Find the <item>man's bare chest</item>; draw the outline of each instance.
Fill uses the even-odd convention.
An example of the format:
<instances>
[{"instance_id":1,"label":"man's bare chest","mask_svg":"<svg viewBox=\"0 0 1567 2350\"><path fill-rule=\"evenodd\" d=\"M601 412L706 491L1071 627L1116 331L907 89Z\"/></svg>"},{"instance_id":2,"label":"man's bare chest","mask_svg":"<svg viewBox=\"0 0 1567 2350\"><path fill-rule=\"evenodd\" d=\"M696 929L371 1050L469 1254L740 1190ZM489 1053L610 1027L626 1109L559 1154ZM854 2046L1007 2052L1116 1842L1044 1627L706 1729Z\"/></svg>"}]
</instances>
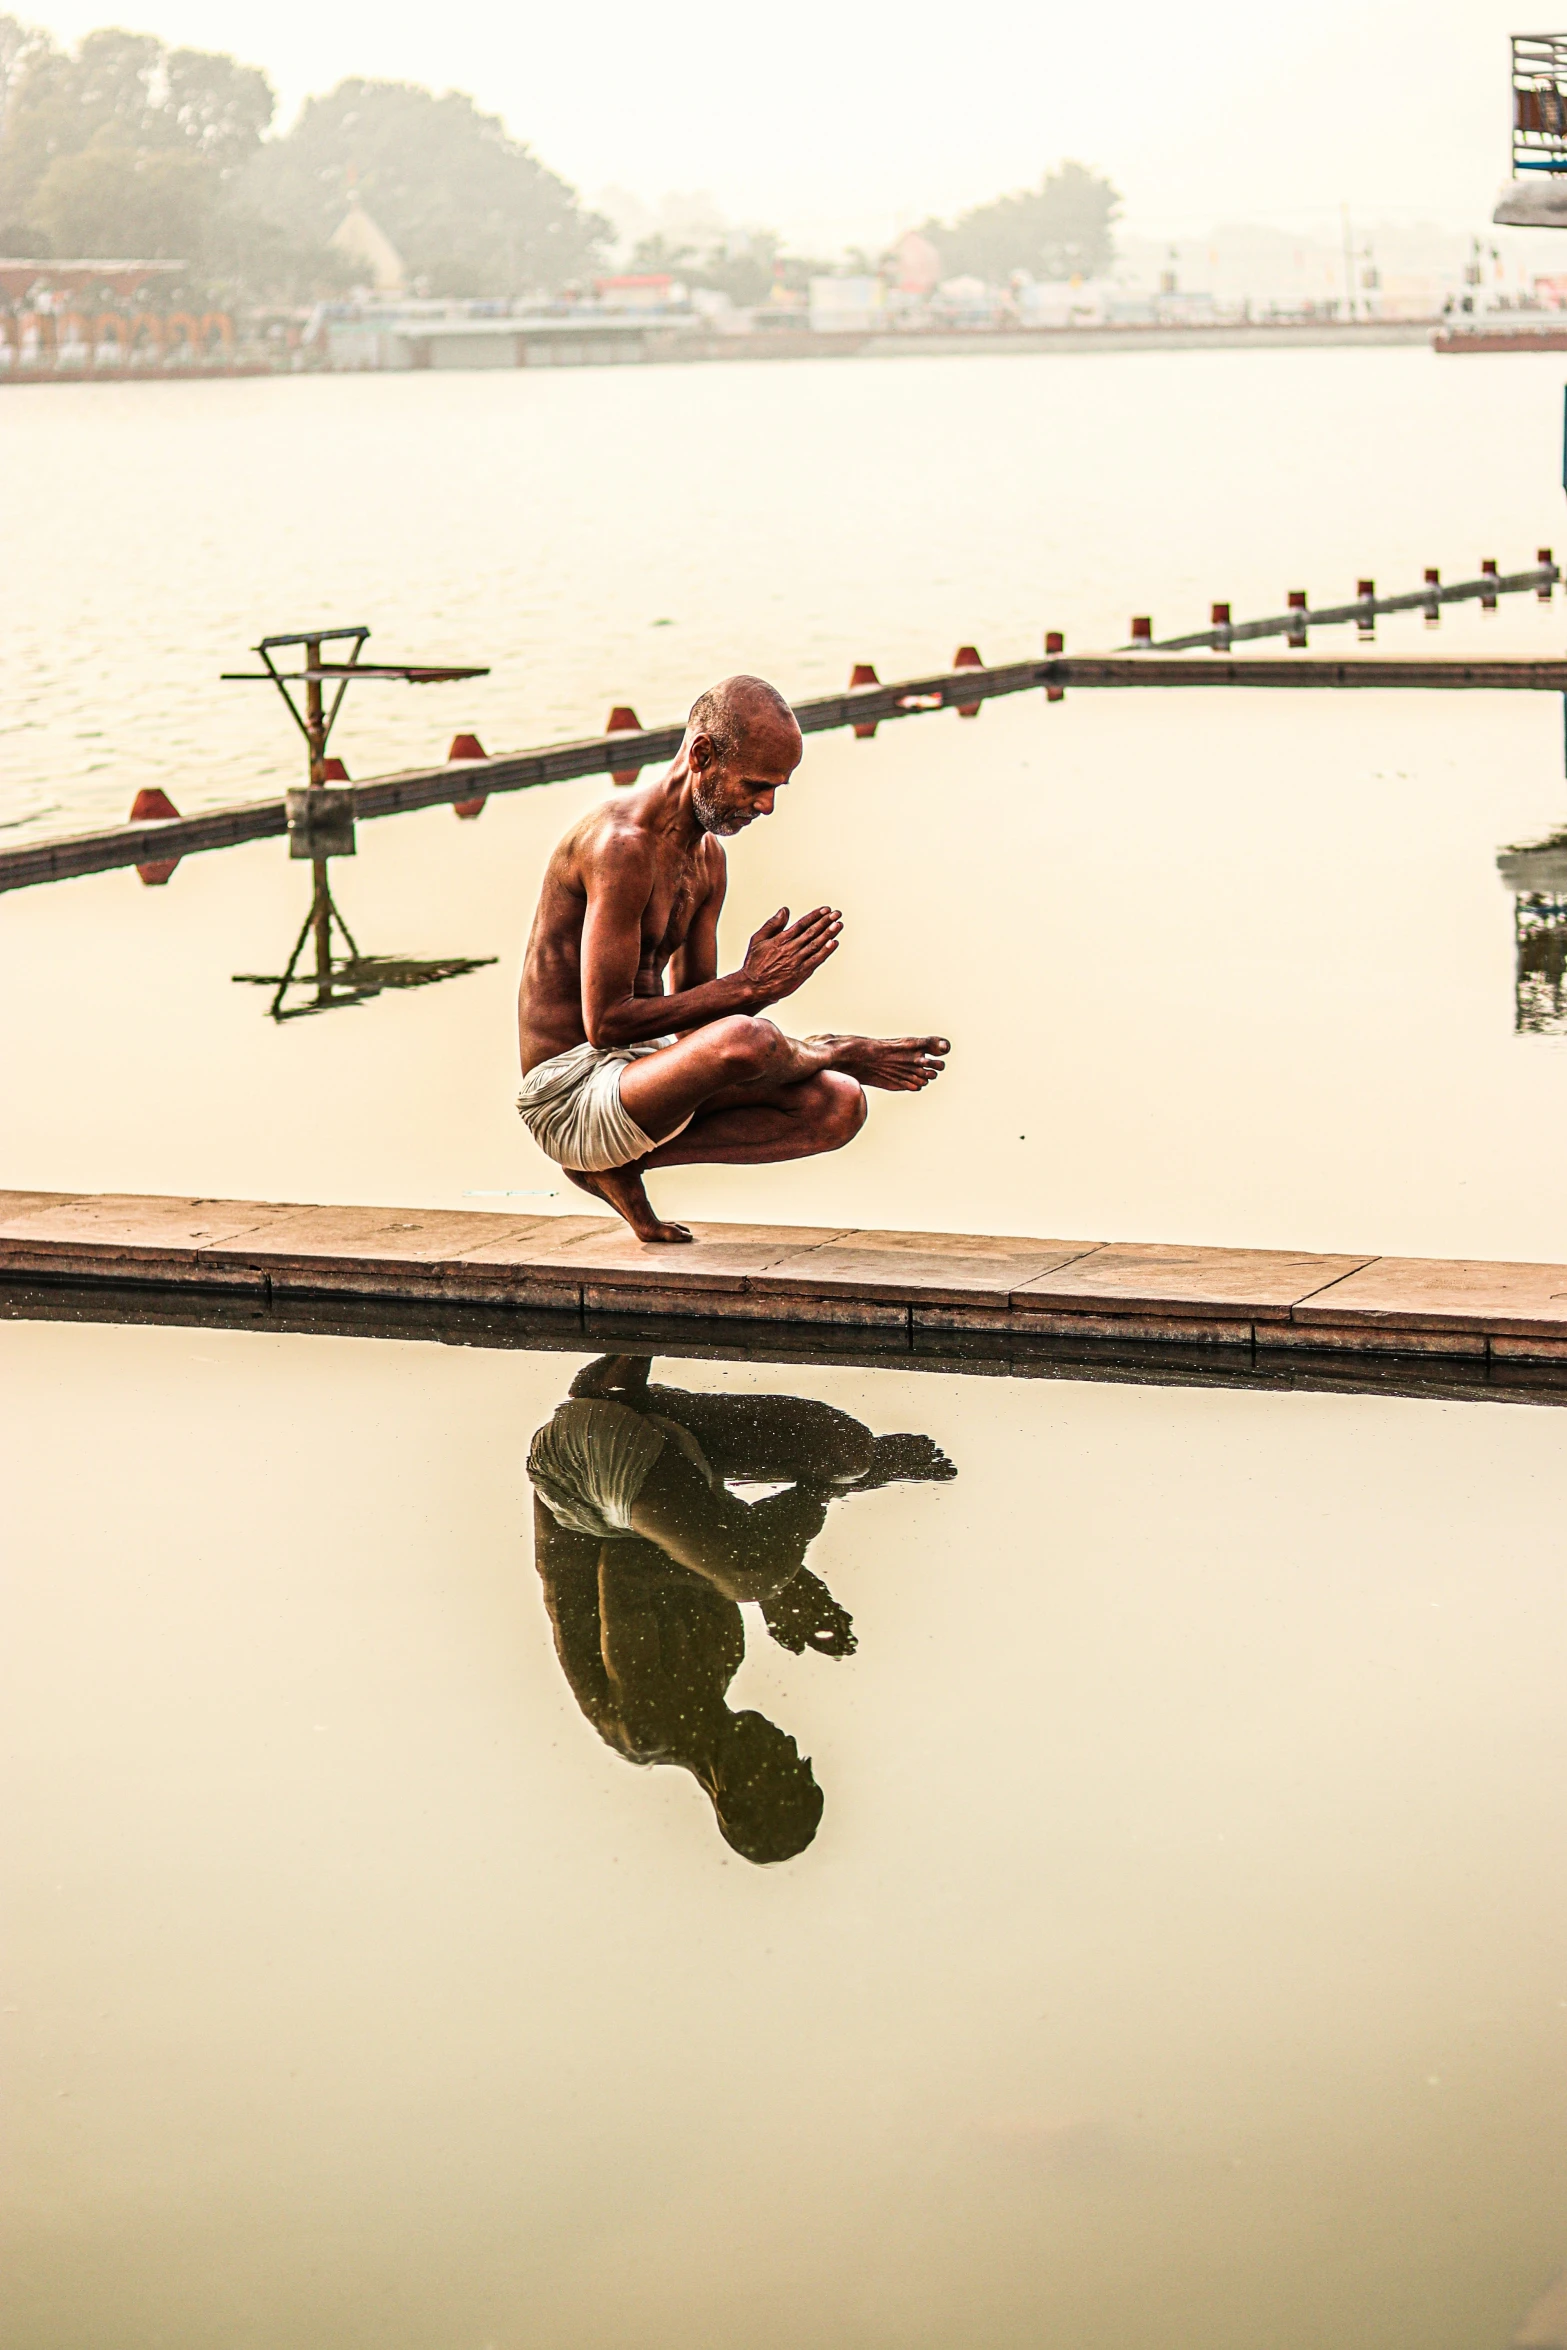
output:
<instances>
[{"instance_id":1,"label":"man's bare chest","mask_svg":"<svg viewBox=\"0 0 1567 2350\"><path fill-rule=\"evenodd\" d=\"M680 869L666 879L661 877L644 914L641 931L643 959L662 966L685 942L707 890L707 876L699 863L693 863Z\"/></svg>"}]
</instances>

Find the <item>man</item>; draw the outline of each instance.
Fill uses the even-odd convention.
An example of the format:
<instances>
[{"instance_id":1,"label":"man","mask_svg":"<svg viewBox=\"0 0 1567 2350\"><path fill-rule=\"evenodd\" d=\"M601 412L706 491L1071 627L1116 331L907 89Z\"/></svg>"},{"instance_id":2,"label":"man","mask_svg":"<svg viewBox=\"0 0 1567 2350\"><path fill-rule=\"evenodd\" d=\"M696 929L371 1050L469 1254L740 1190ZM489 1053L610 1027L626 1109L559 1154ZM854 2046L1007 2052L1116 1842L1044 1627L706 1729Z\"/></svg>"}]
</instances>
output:
<instances>
[{"instance_id":1,"label":"man","mask_svg":"<svg viewBox=\"0 0 1567 2350\"><path fill-rule=\"evenodd\" d=\"M614 1208L643 1242L688 1242L689 1230L656 1217L643 1185L648 1168L698 1163L756 1164L795 1159L843 1147L865 1121L864 1086L918 1092L941 1072L949 1045L940 1037L786 1036L762 1013L799 989L836 949L842 921L836 910L822 906L792 922L782 908L753 935L739 971L718 975L717 929L726 886L724 840L771 812L802 757L802 736L786 701L762 679L736 675L698 697L677 759L661 781L596 807L560 843L545 874L518 1001L523 1082L518 1107L536 1141L573 1181Z\"/></svg>"},{"instance_id":2,"label":"man","mask_svg":"<svg viewBox=\"0 0 1567 2350\"><path fill-rule=\"evenodd\" d=\"M757 1602L771 1638L793 1653L845 1658L857 1647L851 1618L804 1562L833 1501L903 1481L950 1482L957 1470L930 1438L914 1433L875 1437L865 1425L822 1401L763 1392L718 1395L650 1385L651 1359L611 1355L587 1366L573 1378L569 1398L533 1437L527 1464L534 1491L535 1556L561 1665L584 1714L606 1743L634 1763L679 1765L705 1790L727 1843L757 1865L791 1859L813 1840L824 1805L811 1765L789 1733L753 1709L731 1710L727 1694L746 1653L741 1602ZM784 1485L752 1505L728 1491L729 1483Z\"/></svg>"}]
</instances>

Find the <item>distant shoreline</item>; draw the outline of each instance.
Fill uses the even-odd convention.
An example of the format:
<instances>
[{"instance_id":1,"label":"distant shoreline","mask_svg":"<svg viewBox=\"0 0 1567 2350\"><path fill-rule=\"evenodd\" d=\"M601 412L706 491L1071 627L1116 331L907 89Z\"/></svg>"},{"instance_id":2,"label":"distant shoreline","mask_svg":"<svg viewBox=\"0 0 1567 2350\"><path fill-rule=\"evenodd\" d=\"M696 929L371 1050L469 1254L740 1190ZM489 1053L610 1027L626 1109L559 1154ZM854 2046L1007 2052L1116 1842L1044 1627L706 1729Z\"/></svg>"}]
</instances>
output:
<instances>
[{"instance_id":1,"label":"distant shoreline","mask_svg":"<svg viewBox=\"0 0 1567 2350\"><path fill-rule=\"evenodd\" d=\"M1217 350L1320 347L1372 347L1428 343L1439 320L1430 319L1344 322L1328 320L1231 321L1216 325L1147 323L831 333L773 330L741 336L706 336L699 350L683 350L670 356L712 358L904 357L976 353L1008 355L1179 349Z\"/></svg>"},{"instance_id":2,"label":"distant shoreline","mask_svg":"<svg viewBox=\"0 0 1567 2350\"><path fill-rule=\"evenodd\" d=\"M495 356L467 364L457 351L432 365L430 372L487 372L499 365L511 368L796 360L974 355L1001 356L1180 350L1216 351L1428 346L1440 320L1414 320L1233 322L1216 325L1111 324L1045 328L995 328L823 333L803 328L723 335L671 331L662 321L649 320L640 347L592 356L523 349L523 321L519 321L519 358ZM161 371L0 369L0 386L240 379L422 371L416 368L345 368L297 370L241 360L231 365L193 366Z\"/></svg>"}]
</instances>

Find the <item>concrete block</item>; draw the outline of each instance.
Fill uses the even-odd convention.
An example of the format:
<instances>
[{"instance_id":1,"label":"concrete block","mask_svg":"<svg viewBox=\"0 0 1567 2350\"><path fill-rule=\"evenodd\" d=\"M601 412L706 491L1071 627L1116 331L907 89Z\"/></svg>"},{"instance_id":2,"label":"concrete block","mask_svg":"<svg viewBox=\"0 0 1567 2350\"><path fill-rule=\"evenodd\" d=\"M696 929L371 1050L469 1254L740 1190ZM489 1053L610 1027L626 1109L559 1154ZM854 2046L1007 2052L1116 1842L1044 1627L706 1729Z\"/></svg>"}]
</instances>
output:
<instances>
[{"instance_id":1,"label":"concrete block","mask_svg":"<svg viewBox=\"0 0 1567 2350\"><path fill-rule=\"evenodd\" d=\"M1086 1308L1157 1313L1186 1310L1242 1313L1250 1320L1285 1319L1296 1302L1320 1291L1369 1262L1364 1256L1334 1256L1284 1251L1237 1250L1142 1243L1106 1244L1066 1265L1023 1284L1013 1291L1013 1304L1022 1312L1079 1302Z\"/></svg>"}]
</instances>

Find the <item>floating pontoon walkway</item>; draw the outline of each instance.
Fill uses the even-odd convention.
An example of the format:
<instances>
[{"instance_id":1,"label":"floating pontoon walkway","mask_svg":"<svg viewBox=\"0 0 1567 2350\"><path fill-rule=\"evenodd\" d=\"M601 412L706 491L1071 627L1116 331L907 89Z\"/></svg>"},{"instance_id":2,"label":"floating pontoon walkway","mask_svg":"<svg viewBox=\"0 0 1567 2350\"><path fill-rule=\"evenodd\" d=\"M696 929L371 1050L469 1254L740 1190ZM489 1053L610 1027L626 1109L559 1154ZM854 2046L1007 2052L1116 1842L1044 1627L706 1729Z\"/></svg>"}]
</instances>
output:
<instances>
[{"instance_id":1,"label":"floating pontoon walkway","mask_svg":"<svg viewBox=\"0 0 1567 2350\"><path fill-rule=\"evenodd\" d=\"M850 728L873 734L878 725L946 709L973 712L987 699L1041 689L1058 700L1068 689L1567 691L1567 659L1544 657L1484 659L1318 655L1221 657L1135 653L1081 656L1055 654L999 666L974 665L890 683L876 682L792 705L804 734ZM490 796L606 773L628 774L673 757L683 738L682 722L398 773L346 785L334 795L353 819L370 819L460 802L472 808ZM157 864L288 832L288 803L279 797L0 849L0 892L136 865Z\"/></svg>"},{"instance_id":2,"label":"floating pontoon walkway","mask_svg":"<svg viewBox=\"0 0 1567 2350\"><path fill-rule=\"evenodd\" d=\"M1567 1266L865 1230L706 1224L690 1246L644 1246L606 1215L527 1217L456 1211L294 1205L208 1199L0 1192L0 1286L65 1284L274 1304L316 1300L523 1312L567 1333L622 1317L703 1325L719 1345L728 1330L763 1325L882 1334L893 1351L952 1333L1011 1344L1070 1338L1154 1346L1448 1358L1473 1364L1567 1364Z\"/></svg>"}]
</instances>

